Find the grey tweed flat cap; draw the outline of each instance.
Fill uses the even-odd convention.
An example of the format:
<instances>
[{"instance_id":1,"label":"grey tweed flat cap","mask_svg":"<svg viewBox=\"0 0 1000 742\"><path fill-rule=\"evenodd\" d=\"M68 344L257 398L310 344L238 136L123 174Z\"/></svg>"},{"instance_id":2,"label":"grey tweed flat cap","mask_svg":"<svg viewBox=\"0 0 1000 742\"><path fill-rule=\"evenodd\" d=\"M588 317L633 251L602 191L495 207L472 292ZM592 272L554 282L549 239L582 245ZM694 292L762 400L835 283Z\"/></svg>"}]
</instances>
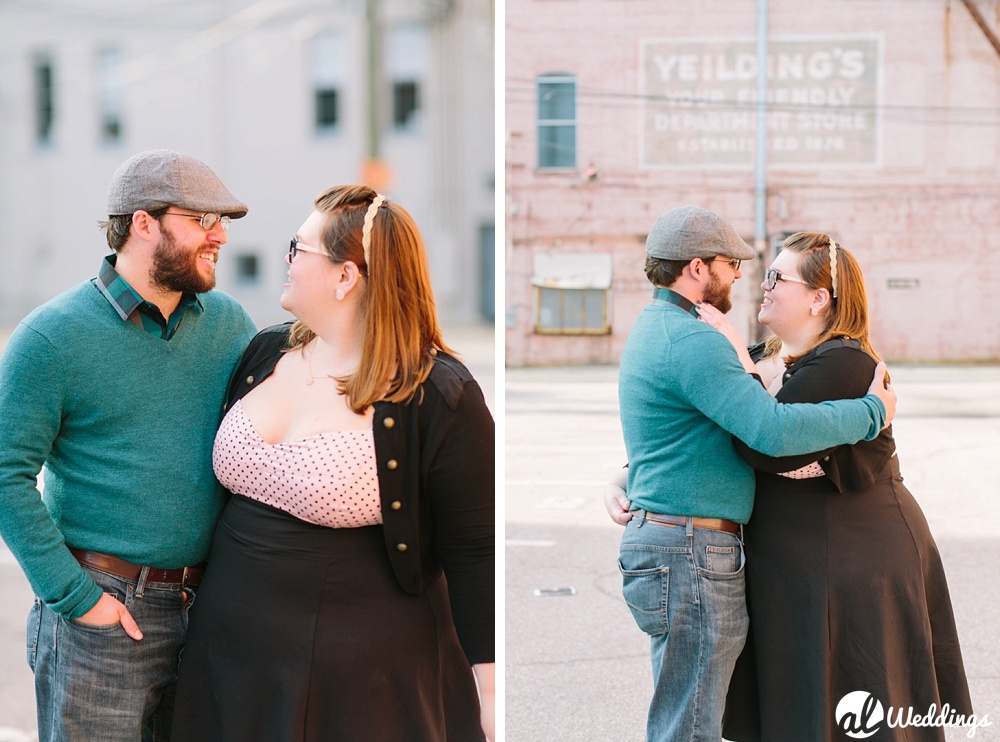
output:
<instances>
[{"instance_id":1,"label":"grey tweed flat cap","mask_svg":"<svg viewBox=\"0 0 1000 742\"><path fill-rule=\"evenodd\" d=\"M229 192L213 171L206 165L197 159L165 149L142 151L121 165L114 174L109 185L107 200L108 216L130 215L139 210L152 211L170 206L176 206L194 211L215 213L235 219L247 215L248 207Z\"/></svg>"},{"instance_id":2,"label":"grey tweed flat cap","mask_svg":"<svg viewBox=\"0 0 1000 742\"><path fill-rule=\"evenodd\" d=\"M756 251L743 240L729 222L719 215L705 208L694 206L684 206L672 210L662 215L656 220L647 237L646 252L648 256L668 260L688 260L718 255L748 261L756 256Z\"/></svg>"}]
</instances>

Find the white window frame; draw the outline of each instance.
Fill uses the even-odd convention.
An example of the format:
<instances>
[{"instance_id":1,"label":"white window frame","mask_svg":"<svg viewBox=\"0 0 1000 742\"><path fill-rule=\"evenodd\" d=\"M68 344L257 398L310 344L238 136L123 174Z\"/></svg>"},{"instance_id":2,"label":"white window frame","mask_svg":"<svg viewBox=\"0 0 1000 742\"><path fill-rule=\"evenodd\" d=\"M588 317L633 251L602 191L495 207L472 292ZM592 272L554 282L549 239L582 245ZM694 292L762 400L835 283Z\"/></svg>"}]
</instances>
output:
<instances>
[{"instance_id":1,"label":"white window frame","mask_svg":"<svg viewBox=\"0 0 1000 742\"><path fill-rule=\"evenodd\" d=\"M390 118L391 130L396 133L417 133L423 128L425 90L429 64L429 30L425 25L413 24L389 27L385 33L384 56L385 74L390 87L391 118ZM414 87L414 107L409 110L405 120L399 120L397 90L404 85Z\"/></svg>"},{"instance_id":2,"label":"white window frame","mask_svg":"<svg viewBox=\"0 0 1000 742\"><path fill-rule=\"evenodd\" d=\"M542 170L575 170L577 166L578 143L577 138L578 131L577 104L577 81L576 76L566 73L547 73L536 77L537 129L537 169ZM544 118L542 108L542 85L572 85L572 91L573 113L572 118ZM555 163L544 162L543 153L551 151L553 147L553 142L547 141L543 133L556 129L567 129L572 128L573 142L571 155L564 161L560 158L555 158L559 161Z\"/></svg>"},{"instance_id":3,"label":"white window frame","mask_svg":"<svg viewBox=\"0 0 1000 742\"><path fill-rule=\"evenodd\" d=\"M611 333L610 292L612 277L612 255L608 253L535 253L532 281L535 290L534 333L544 335L606 335ZM593 302L600 302L599 312L588 311ZM597 322L593 321L598 312L600 316Z\"/></svg>"},{"instance_id":4,"label":"white window frame","mask_svg":"<svg viewBox=\"0 0 1000 742\"><path fill-rule=\"evenodd\" d=\"M339 133L343 125L344 115L343 91L347 58L342 35L336 31L324 31L313 37L311 45L312 91L312 124L314 132L321 136ZM320 96L329 93L335 94L336 116L332 123L320 122Z\"/></svg>"},{"instance_id":5,"label":"white window frame","mask_svg":"<svg viewBox=\"0 0 1000 742\"><path fill-rule=\"evenodd\" d=\"M124 93L123 74L124 56L120 48L114 47L107 47L97 51L96 63L99 140L103 145L114 145L121 143L124 137Z\"/></svg>"}]
</instances>

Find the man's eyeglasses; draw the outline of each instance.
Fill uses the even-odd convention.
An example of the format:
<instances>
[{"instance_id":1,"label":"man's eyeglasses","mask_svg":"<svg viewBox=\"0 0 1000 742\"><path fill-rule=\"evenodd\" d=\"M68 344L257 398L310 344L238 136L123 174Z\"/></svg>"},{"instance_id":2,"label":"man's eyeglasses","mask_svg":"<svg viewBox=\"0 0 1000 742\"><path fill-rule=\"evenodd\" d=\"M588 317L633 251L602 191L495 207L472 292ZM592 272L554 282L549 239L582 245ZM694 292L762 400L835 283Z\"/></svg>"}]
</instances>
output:
<instances>
[{"instance_id":1,"label":"man's eyeglasses","mask_svg":"<svg viewBox=\"0 0 1000 742\"><path fill-rule=\"evenodd\" d=\"M768 269L765 273L763 285L765 289L769 291L774 289L778 281L786 281L799 283L808 286L809 284L802 279L786 275L774 269Z\"/></svg>"},{"instance_id":2,"label":"man's eyeglasses","mask_svg":"<svg viewBox=\"0 0 1000 742\"><path fill-rule=\"evenodd\" d=\"M735 271L739 271L742 261L739 259L732 259L720 257L715 257L709 262L714 262L719 261L724 262L729 264L731 268Z\"/></svg>"},{"instance_id":3,"label":"man's eyeglasses","mask_svg":"<svg viewBox=\"0 0 1000 742\"><path fill-rule=\"evenodd\" d=\"M217 223L221 225L224 231L228 230L232 219L229 216L212 213L194 214L188 214L177 212L166 211L164 214L181 216L199 221L201 227L207 231L211 230Z\"/></svg>"},{"instance_id":4,"label":"man's eyeglasses","mask_svg":"<svg viewBox=\"0 0 1000 742\"><path fill-rule=\"evenodd\" d=\"M299 252L304 252L322 255L327 255L326 251L322 250L300 243L297 237L293 237L290 242L290 245L287 257L288 262L291 263Z\"/></svg>"}]
</instances>

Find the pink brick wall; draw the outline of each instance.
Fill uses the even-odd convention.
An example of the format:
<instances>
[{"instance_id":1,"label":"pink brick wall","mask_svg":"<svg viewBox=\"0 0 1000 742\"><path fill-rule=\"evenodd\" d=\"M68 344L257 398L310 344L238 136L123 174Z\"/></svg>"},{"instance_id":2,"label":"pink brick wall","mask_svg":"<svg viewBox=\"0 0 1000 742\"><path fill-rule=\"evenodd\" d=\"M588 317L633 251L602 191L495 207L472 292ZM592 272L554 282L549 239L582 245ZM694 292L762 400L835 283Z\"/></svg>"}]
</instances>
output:
<instances>
[{"instance_id":1,"label":"pink brick wall","mask_svg":"<svg viewBox=\"0 0 1000 742\"><path fill-rule=\"evenodd\" d=\"M507 246L506 294L507 312L506 353L508 365L616 362L631 324L648 300L649 287L642 270L645 233L659 214L681 204L699 204L725 215L751 244L754 230L754 174L752 166L647 168L640 165L642 135L640 49L643 40L743 42L754 38L756 2L709 0L698 3L611 0L508 0L506 7ZM804 229L828 231L859 258L867 276L874 344L886 358L897 361L1000 361L1000 323L993 299L1000 290L1000 58L961 4L891 0L814 1L770 0L769 39L793 39L871 37L878 39L878 158L872 163L773 165L768 169L768 234ZM530 284L533 256L540 251L613 253L612 334L599 337L534 335L535 290ZM536 168L535 77L548 72L569 72L577 79L577 170L547 173ZM734 319L750 330L761 293L750 271L736 286ZM1000 29L996 0L978 0L977 5L995 29ZM589 166L599 171L594 181L583 176Z\"/></svg>"}]
</instances>

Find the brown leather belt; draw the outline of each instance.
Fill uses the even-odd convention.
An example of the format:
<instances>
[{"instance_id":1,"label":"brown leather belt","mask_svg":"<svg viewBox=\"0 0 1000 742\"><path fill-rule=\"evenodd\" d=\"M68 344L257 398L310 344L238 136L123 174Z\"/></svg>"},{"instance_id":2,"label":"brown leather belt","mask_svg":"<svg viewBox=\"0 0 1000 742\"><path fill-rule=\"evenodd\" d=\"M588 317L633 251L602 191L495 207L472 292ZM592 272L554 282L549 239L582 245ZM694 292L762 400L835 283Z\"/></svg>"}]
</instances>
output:
<instances>
[{"instance_id":1,"label":"brown leather belt","mask_svg":"<svg viewBox=\"0 0 1000 742\"><path fill-rule=\"evenodd\" d=\"M112 555L70 547L69 550L82 565L128 580L137 580L143 570L142 566L128 562ZM171 569L149 568L146 579L148 583L178 584L184 587L197 587L200 583L204 572L205 562L195 566Z\"/></svg>"},{"instance_id":2,"label":"brown leather belt","mask_svg":"<svg viewBox=\"0 0 1000 742\"><path fill-rule=\"evenodd\" d=\"M723 531L735 534L740 532L739 524L725 519L693 517L692 522L693 527L705 529ZM652 523L672 527L685 526L687 517L652 513L643 511L645 520Z\"/></svg>"}]
</instances>

